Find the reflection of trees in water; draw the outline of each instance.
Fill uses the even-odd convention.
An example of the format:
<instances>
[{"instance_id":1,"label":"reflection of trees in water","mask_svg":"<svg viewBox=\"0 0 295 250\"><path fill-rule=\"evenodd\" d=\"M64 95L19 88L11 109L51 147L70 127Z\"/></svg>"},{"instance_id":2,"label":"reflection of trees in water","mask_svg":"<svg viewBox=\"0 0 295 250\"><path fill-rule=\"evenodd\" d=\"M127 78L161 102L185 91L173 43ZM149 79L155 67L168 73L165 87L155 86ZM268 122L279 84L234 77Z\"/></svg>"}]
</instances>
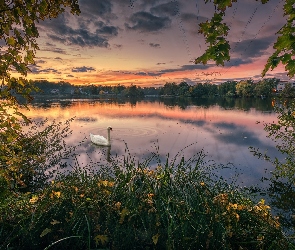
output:
<instances>
[{"instance_id":1,"label":"reflection of trees in water","mask_svg":"<svg viewBox=\"0 0 295 250\"><path fill-rule=\"evenodd\" d=\"M197 106L201 106L207 108L218 105L222 108L227 109L239 109L247 111L253 109L269 112L273 111L272 100L271 98L267 98L263 99L259 98L242 98L220 97L197 98L193 98L179 97L172 96L170 97L155 97L139 98L135 97L125 98L120 97L104 98L94 98L96 99L88 98L77 98L73 99L69 98L53 98L49 99L36 97L32 102L31 105L35 107L45 108L49 108L54 106L67 107L73 106L76 102L81 102L106 103L118 105L123 104L130 104L131 106L135 106L139 103L144 102L148 102L152 103L157 102L161 102L165 105L169 107L178 107L183 110L192 105Z\"/></svg>"},{"instance_id":2,"label":"reflection of trees in water","mask_svg":"<svg viewBox=\"0 0 295 250\"><path fill-rule=\"evenodd\" d=\"M224 97L226 98L219 97L197 98L169 97L158 99L165 104L164 105L171 107L176 106L180 107L181 109L185 109L189 106L193 105L197 106L201 106L205 108L209 108L210 106L214 106L218 105L222 108L227 109L237 109L246 110L254 109L262 111L273 111L272 102L270 98L263 99L259 98L230 98Z\"/></svg>"}]
</instances>

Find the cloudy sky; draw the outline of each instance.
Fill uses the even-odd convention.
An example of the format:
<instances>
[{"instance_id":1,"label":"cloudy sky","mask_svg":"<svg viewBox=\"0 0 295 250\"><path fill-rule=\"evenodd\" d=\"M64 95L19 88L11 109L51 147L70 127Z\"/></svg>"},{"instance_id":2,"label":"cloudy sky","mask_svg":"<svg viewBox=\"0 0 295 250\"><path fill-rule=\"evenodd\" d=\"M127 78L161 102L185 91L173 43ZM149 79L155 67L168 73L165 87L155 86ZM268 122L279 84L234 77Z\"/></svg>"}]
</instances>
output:
<instances>
[{"instance_id":1,"label":"cloudy sky","mask_svg":"<svg viewBox=\"0 0 295 250\"><path fill-rule=\"evenodd\" d=\"M38 24L40 35L38 40L40 49L37 54L36 65L31 68L32 72L28 77L32 79L45 79L51 81L65 81L75 84L103 84L114 85L121 84L128 85L132 83L141 86L161 86L168 82L174 82L178 83L184 80L190 84L207 81L216 82L223 82L230 79L236 80L247 79L259 79L264 65L272 51L273 44L276 39L276 33L284 23L283 12L283 0L271 0L266 4L262 5L259 1L251 0L240 0L227 11L226 21L231 29L228 37L231 47L231 61L226 63L225 67L217 67L213 62L207 65L194 65L193 60L202 54L206 47L203 36L198 33L198 24L211 17L215 9L211 3L205 4L203 0L170 1L166 0L79 0L81 12L80 16L74 16L67 12L55 19L45 21ZM283 80L288 79L282 66L271 72L266 77L276 77Z\"/></svg>"}]
</instances>

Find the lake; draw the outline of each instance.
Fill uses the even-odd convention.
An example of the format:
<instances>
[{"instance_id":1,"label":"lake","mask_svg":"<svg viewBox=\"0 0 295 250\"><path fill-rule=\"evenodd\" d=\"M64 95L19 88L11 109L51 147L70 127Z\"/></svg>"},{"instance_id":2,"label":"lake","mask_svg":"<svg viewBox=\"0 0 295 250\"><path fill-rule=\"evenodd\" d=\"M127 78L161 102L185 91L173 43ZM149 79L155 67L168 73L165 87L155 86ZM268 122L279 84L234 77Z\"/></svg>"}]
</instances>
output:
<instances>
[{"instance_id":1,"label":"lake","mask_svg":"<svg viewBox=\"0 0 295 250\"><path fill-rule=\"evenodd\" d=\"M269 173L274 167L267 162L254 156L250 151L249 146L258 147L262 153L267 151L270 156L279 156L274 144L266 135L263 124L278 120L272 108L273 100L269 99L224 99L220 98L192 100L188 99L166 98L151 98L137 101L109 99L77 99L71 98L57 99L44 97L35 99L31 106L29 111L23 111L31 118L37 120L46 118L50 121L63 121L75 117L71 125L72 135L66 139L69 145L77 145L82 141L81 145L76 150L78 164L83 166L93 162L100 164L108 164L108 160L114 160L130 154L137 161L142 161L149 158L157 151L158 158L150 162L151 168L155 167L158 161L165 163L168 156L170 160L179 160L183 155L186 160L203 151L207 155L206 160L212 164L213 162L228 167L219 169L219 174L229 179L235 176L237 172L241 175L237 176L238 185L243 186L258 185L265 185L260 181L263 176L269 177ZM106 136L108 126L112 126L111 137L111 150L92 144L89 137L90 133ZM74 165L75 160L71 159L68 164Z\"/></svg>"}]
</instances>

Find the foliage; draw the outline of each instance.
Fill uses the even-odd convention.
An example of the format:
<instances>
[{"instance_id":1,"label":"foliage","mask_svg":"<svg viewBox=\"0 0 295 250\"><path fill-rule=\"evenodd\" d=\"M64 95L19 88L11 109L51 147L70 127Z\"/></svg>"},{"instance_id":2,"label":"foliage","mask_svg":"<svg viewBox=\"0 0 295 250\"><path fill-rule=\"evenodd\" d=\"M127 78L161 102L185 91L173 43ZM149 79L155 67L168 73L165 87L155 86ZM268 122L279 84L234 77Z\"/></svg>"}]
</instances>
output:
<instances>
[{"instance_id":1,"label":"foliage","mask_svg":"<svg viewBox=\"0 0 295 250\"><path fill-rule=\"evenodd\" d=\"M284 98L295 98L295 88L291 86L291 83L286 83L284 88L281 93L281 96Z\"/></svg>"},{"instance_id":2,"label":"foliage","mask_svg":"<svg viewBox=\"0 0 295 250\"><path fill-rule=\"evenodd\" d=\"M285 159L274 158L264 153L259 152L259 150L252 147L251 148L254 154L259 157L262 157L267 160L274 164L275 170L273 174L274 178L287 178L290 183L295 183L295 147L294 143L295 139L295 102L293 99L289 100L282 100L284 99L275 101L274 111L278 114L278 118L277 122L270 123L268 124L264 124L265 128L264 128L268 133L268 137L276 142L276 147Z\"/></svg>"},{"instance_id":3,"label":"foliage","mask_svg":"<svg viewBox=\"0 0 295 250\"><path fill-rule=\"evenodd\" d=\"M265 129L268 133L268 137L272 138L277 144L277 148L285 157L283 161L276 158L272 161L276 167L275 176L280 177L284 177L288 178L291 183L295 183L295 143L294 145L295 137L295 103L294 99L283 102L277 102L275 107L275 111L278 115L278 119L277 123L265 124Z\"/></svg>"},{"instance_id":4,"label":"foliage","mask_svg":"<svg viewBox=\"0 0 295 250\"><path fill-rule=\"evenodd\" d=\"M275 78L270 78L272 79L264 79L260 81L255 85L254 90L253 90L255 95L258 96L268 97L271 96L276 88L277 84L278 84L279 80Z\"/></svg>"},{"instance_id":5,"label":"foliage","mask_svg":"<svg viewBox=\"0 0 295 250\"><path fill-rule=\"evenodd\" d=\"M252 80L243 80L239 82L236 86L236 94L239 96L245 97L249 97L253 96L253 94L254 84Z\"/></svg>"},{"instance_id":6,"label":"foliage","mask_svg":"<svg viewBox=\"0 0 295 250\"><path fill-rule=\"evenodd\" d=\"M7 186L13 189L21 187L28 187L35 183L39 183L39 178L47 168L44 164L52 163L52 158L59 149L60 151L61 141L65 131L58 135L55 129L56 125L52 125L37 133L36 126L30 126L35 132L26 133L21 120L24 120L27 126L30 122L19 110L19 103L17 99L19 95L25 97L27 101L32 101L31 92L37 90L33 83L25 78L28 72L30 65L34 64L34 60L35 54L38 49L37 39L39 35L36 24L41 20L49 18L55 18L67 8L74 14L79 14L80 12L77 0L57 0L53 1L45 0L38 1L30 0L28 1L17 0L13 1L1 1L0 6L0 39L2 42L0 59L1 63L0 70L0 139L0 178L1 185L6 182ZM12 72L20 77L12 77Z\"/></svg>"},{"instance_id":7,"label":"foliage","mask_svg":"<svg viewBox=\"0 0 295 250\"><path fill-rule=\"evenodd\" d=\"M226 81L228 82L221 83L219 86L219 94L222 96L227 96L232 97L236 95L236 88L237 82L235 81Z\"/></svg>"},{"instance_id":8,"label":"foliage","mask_svg":"<svg viewBox=\"0 0 295 250\"><path fill-rule=\"evenodd\" d=\"M217 13L215 12L211 20L200 24L199 33L203 34L205 38L206 43L209 44L208 47L203 55L199 57L195 60L195 64L202 63L207 64L209 60L214 60L217 65L224 65L224 61L228 61L230 58L229 54L230 48L229 42L223 37L227 36L229 28L226 24L222 22L224 14L224 10Z\"/></svg>"},{"instance_id":9,"label":"foliage","mask_svg":"<svg viewBox=\"0 0 295 250\"><path fill-rule=\"evenodd\" d=\"M17 132L13 137L7 137L6 128L0 130L0 178L2 181L2 186L5 190L26 192L41 188L48 179L48 178L52 177L52 172L48 171L49 169L53 170L55 166L62 165L62 159L67 157L73 152L74 148L66 146L64 139L66 137L71 133L69 126L70 121L66 121L65 124L52 122L49 126L47 121L41 121L25 126L23 125L16 129L11 129L13 133ZM9 121L7 121L7 129L9 129ZM12 122L13 125L17 124Z\"/></svg>"},{"instance_id":10,"label":"foliage","mask_svg":"<svg viewBox=\"0 0 295 250\"><path fill-rule=\"evenodd\" d=\"M26 76L29 69L29 65L34 63L35 52L39 48L36 39L39 35L36 25L40 20L57 17L60 13L64 12L66 7L70 8L71 13L76 14L80 13L77 0L62 0L50 1L46 0L38 1L26 1L19 0L15 1L1 1L0 6L0 40L5 42L5 45L1 45L1 52L0 59L1 63L0 72L0 77L1 85L6 87L5 96L6 98L13 99L12 91L28 97L29 92L26 87L30 86L29 81L21 77L19 78L11 77L11 72L14 71L18 72L21 76ZM2 90L1 93L0 97L2 97Z\"/></svg>"},{"instance_id":11,"label":"foliage","mask_svg":"<svg viewBox=\"0 0 295 250\"><path fill-rule=\"evenodd\" d=\"M70 173L60 175L43 189L38 192L12 195L0 201L0 248L8 247L19 249L43 249L50 246L51 249L189 249L294 249L283 235L278 222L271 216L270 209L262 200L258 203L254 203L241 192L216 177L212 172L217 166L207 165L204 161L204 155L201 153L186 162L183 158L178 164L174 160L163 164L159 163L157 169L151 170L148 166L155 156L142 163L135 164L131 157L126 157L123 162L113 162L113 165L95 172L90 169L82 169L78 167Z\"/></svg>"},{"instance_id":12,"label":"foliage","mask_svg":"<svg viewBox=\"0 0 295 250\"><path fill-rule=\"evenodd\" d=\"M280 219L289 234L293 234L293 239L295 232L294 218L292 218L294 214L295 182L295 148L294 144L295 138L295 99L280 99L276 100L274 109L278 116L276 122L264 124L264 128L270 138L276 143L276 147L281 154L281 157L273 157L265 153L260 152L257 148L250 147L253 153L260 158L262 158L272 163L275 168L272 174L270 187L267 190L268 195L270 196L272 205L278 209L277 213L280 215Z\"/></svg>"},{"instance_id":13,"label":"foliage","mask_svg":"<svg viewBox=\"0 0 295 250\"><path fill-rule=\"evenodd\" d=\"M141 87L131 84L131 85L127 87L122 91L123 95L130 98L143 97L144 95L143 91L142 91Z\"/></svg>"},{"instance_id":14,"label":"foliage","mask_svg":"<svg viewBox=\"0 0 295 250\"><path fill-rule=\"evenodd\" d=\"M203 34L208 47L203 55L202 55L195 60L196 64L200 63L207 64L209 60L214 60L217 65L224 65L224 62L230 60L230 46L226 38L230 29L228 25L222 21L226 13L226 9L232 7L233 3L238 1L236 0L215 0L213 1L205 0L205 4L212 1L215 7L215 12L210 20L199 24L200 28L199 33ZM289 77L293 77L295 73L295 61L293 57L295 53L294 42L295 42L294 29L294 0L284 0L284 15L286 18L286 23L277 32L279 35L273 47L275 51L273 53L269 58L262 72L262 76L265 76L268 71L274 69L281 63L284 65ZM268 2L268 0L262 0L260 1L263 5Z\"/></svg>"}]
</instances>

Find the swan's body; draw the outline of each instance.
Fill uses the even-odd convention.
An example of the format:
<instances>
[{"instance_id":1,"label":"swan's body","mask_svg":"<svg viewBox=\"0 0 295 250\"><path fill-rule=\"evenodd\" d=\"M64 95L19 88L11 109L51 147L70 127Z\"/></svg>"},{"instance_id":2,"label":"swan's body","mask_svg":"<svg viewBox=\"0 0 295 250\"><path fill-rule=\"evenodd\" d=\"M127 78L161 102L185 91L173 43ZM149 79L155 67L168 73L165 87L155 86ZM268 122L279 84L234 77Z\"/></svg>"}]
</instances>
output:
<instances>
[{"instance_id":1,"label":"swan's body","mask_svg":"<svg viewBox=\"0 0 295 250\"><path fill-rule=\"evenodd\" d=\"M104 146L111 146L110 137L110 132L112 129L113 128L109 127L107 129L107 138L104 137L100 135L95 135L90 133L90 137L92 142L97 145Z\"/></svg>"}]
</instances>

